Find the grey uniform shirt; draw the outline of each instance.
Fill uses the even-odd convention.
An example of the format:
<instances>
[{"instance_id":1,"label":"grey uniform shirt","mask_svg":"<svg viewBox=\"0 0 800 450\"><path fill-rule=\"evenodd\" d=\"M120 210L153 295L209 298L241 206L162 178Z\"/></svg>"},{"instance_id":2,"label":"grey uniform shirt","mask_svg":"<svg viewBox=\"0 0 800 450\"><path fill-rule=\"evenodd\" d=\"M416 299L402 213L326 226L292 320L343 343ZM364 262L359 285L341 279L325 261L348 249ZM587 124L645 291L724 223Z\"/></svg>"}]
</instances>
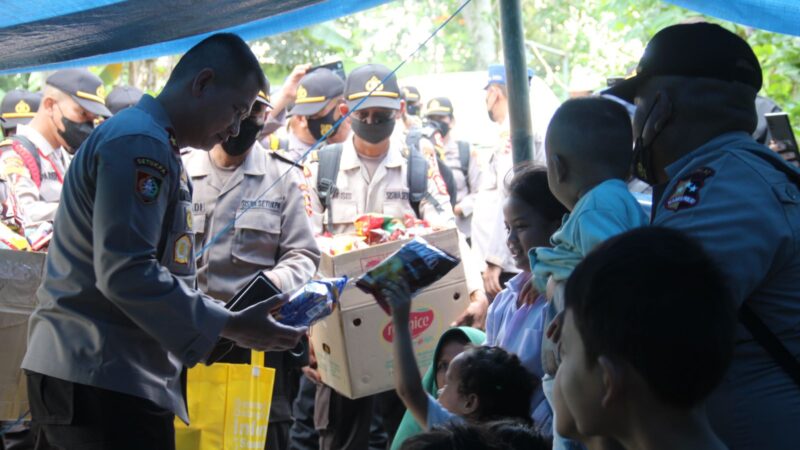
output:
<instances>
[{"instance_id":1,"label":"grey uniform shirt","mask_svg":"<svg viewBox=\"0 0 800 450\"><path fill-rule=\"evenodd\" d=\"M249 282L259 271L263 271L282 291L291 291L311 279L319 263L320 255L306 210L302 169L295 167L278 155L265 149L257 142L242 164L230 176L223 185L213 173L215 169L207 151L194 150L183 157L193 185L192 220L199 250L212 243L198 258L198 283L201 290L216 298L228 300ZM280 176L287 171L286 177L276 183Z\"/></svg>"},{"instance_id":2,"label":"grey uniform shirt","mask_svg":"<svg viewBox=\"0 0 800 450\"><path fill-rule=\"evenodd\" d=\"M476 151L471 147L469 162L466 174L462 169L458 141L451 138L444 148L444 160L446 164L452 171L456 186L457 194L457 200L456 205L460 207L462 211L462 215L456 215L456 222L460 231L467 237L471 236L471 221L476 198L481 181L480 172L479 157Z\"/></svg>"},{"instance_id":3,"label":"grey uniform shirt","mask_svg":"<svg viewBox=\"0 0 800 450\"><path fill-rule=\"evenodd\" d=\"M8 147L0 153L0 160L13 187L19 203L24 208L27 220L33 225L53 220L61 197L63 181L67 171L68 163L64 150L59 147L55 148L37 131L32 127L20 124L17 129L17 134L26 138L37 147L40 163L39 169L41 181L38 186L34 181L31 173L18 154Z\"/></svg>"},{"instance_id":4,"label":"grey uniform shirt","mask_svg":"<svg viewBox=\"0 0 800 450\"><path fill-rule=\"evenodd\" d=\"M73 160L56 217L42 285L38 292L40 304L30 318L28 348L22 368L61 379L145 398L188 421L180 385L181 365L193 366L211 350L229 316L228 312L211 298L195 289L194 236L191 226L191 188L169 130L171 125L163 106L146 94L136 107L126 109L97 128Z\"/></svg>"}]
</instances>

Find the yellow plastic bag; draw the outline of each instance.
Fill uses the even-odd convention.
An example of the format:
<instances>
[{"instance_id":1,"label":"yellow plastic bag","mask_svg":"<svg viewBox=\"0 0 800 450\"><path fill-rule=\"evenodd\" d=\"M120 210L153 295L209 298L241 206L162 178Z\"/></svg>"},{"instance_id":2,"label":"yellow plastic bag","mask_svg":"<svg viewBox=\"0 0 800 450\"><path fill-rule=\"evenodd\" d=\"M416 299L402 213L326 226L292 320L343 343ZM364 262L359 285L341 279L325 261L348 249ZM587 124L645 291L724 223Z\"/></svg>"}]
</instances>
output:
<instances>
[{"instance_id":1,"label":"yellow plastic bag","mask_svg":"<svg viewBox=\"0 0 800 450\"><path fill-rule=\"evenodd\" d=\"M188 427L177 417L175 421L176 450L227 450L264 449L271 404L275 373L274 369L263 367L264 355L260 352L252 352L251 364L236 364L218 363L210 366L200 365L188 370L187 383L187 400L189 416L191 423Z\"/></svg>"}]
</instances>

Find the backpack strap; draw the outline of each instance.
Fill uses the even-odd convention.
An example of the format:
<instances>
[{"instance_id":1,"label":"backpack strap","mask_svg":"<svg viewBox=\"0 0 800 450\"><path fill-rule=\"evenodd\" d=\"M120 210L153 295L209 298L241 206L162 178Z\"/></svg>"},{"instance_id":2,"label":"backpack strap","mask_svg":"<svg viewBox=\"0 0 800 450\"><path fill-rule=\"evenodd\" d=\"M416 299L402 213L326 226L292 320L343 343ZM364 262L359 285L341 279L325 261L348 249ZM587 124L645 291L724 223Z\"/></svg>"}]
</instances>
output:
<instances>
[{"instance_id":1,"label":"backpack strap","mask_svg":"<svg viewBox=\"0 0 800 450\"><path fill-rule=\"evenodd\" d=\"M332 203L331 201L337 190L336 185L343 148L343 144L332 144L324 147L318 151L316 156L318 161L317 191L319 199L328 216L328 223L327 227L331 227L333 223Z\"/></svg>"},{"instance_id":2,"label":"backpack strap","mask_svg":"<svg viewBox=\"0 0 800 450\"><path fill-rule=\"evenodd\" d=\"M745 301L739 309L739 321L782 369L789 375L800 388L800 361L794 356ZM746 150L772 165L775 169L784 173L790 181L800 187L800 172L791 167L776 155L752 148L745 147Z\"/></svg>"},{"instance_id":3,"label":"backpack strap","mask_svg":"<svg viewBox=\"0 0 800 450\"><path fill-rule=\"evenodd\" d=\"M30 174L33 182L39 188L41 185L41 158L39 154L38 149L30 140L21 135L16 135L0 143L0 147L9 146L22 160Z\"/></svg>"},{"instance_id":4,"label":"backpack strap","mask_svg":"<svg viewBox=\"0 0 800 450\"><path fill-rule=\"evenodd\" d=\"M469 193L473 190L470 185L469 172L469 168L471 156L470 146L468 142L464 141L457 141L459 155L460 169L464 176Z\"/></svg>"}]
</instances>

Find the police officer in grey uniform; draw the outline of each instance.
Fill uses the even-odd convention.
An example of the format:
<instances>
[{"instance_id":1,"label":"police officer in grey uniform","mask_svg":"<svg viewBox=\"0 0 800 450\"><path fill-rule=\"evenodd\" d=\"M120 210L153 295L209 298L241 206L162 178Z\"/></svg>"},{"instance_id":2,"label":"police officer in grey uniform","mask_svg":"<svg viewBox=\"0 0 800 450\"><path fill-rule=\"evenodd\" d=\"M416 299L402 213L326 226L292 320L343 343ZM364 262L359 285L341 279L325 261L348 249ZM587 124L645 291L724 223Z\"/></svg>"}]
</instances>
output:
<instances>
[{"instance_id":1,"label":"police officer in grey uniform","mask_svg":"<svg viewBox=\"0 0 800 450\"><path fill-rule=\"evenodd\" d=\"M39 105L42 99L42 93L34 93L21 89L15 89L7 92L0 104L0 116L3 120L1 124L3 135L7 138L13 136L16 132L17 126L21 124L24 125L28 124L38 110Z\"/></svg>"},{"instance_id":2,"label":"police officer in grey uniform","mask_svg":"<svg viewBox=\"0 0 800 450\"><path fill-rule=\"evenodd\" d=\"M723 382L709 400L707 409L713 428L729 448L740 450L795 450L800 442L800 241L800 173L751 136L757 122L753 100L763 83L760 65L749 45L739 37L715 24L699 23L667 27L656 34L647 46L634 77L610 88L611 94L637 104L634 125L636 140L634 160L637 176L654 185L653 224L680 229L697 239L725 273L741 316L733 362ZM680 279L663 282L681 283Z\"/></svg>"},{"instance_id":3,"label":"police officer in grey uniform","mask_svg":"<svg viewBox=\"0 0 800 450\"><path fill-rule=\"evenodd\" d=\"M28 124L18 124L16 135L0 143L0 160L3 164L5 173L13 186L17 197L32 225L53 220L61 196L61 192L69 161L69 154L74 154L93 130L95 119L112 115L105 105L104 89L101 79L84 69L64 69L54 73L46 79L44 93L38 110Z\"/></svg>"},{"instance_id":4,"label":"police officer in grey uniform","mask_svg":"<svg viewBox=\"0 0 800 450\"><path fill-rule=\"evenodd\" d=\"M179 157L180 145L208 149L239 133L241 120L248 116L258 91L268 87L256 57L238 36L218 33L200 42L181 58L159 97L144 96L139 104L102 123L75 157L65 184L47 260L43 283L38 292L40 304L30 318L28 348L22 366L26 370L32 419L42 427L38 437L61 449L174 449L174 414L188 422L180 375L182 365L192 366L203 360L221 335L243 347L264 350L282 350L295 347L306 330L282 326L268 313L286 300L281 295L234 314L195 288L195 251L191 204L191 184Z\"/></svg>"},{"instance_id":5,"label":"police officer in grey uniform","mask_svg":"<svg viewBox=\"0 0 800 450\"><path fill-rule=\"evenodd\" d=\"M305 75L300 81L297 88L294 104L288 112L290 116L287 135L286 154L291 160L296 161L332 128L342 116L338 106L342 101L342 96L344 89L344 81L330 70L325 68L319 68ZM349 134L349 121L346 120L325 139L330 143L342 142Z\"/></svg>"},{"instance_id":6,"label":"police officer in grey uniform","mask_svg":"<svg viewBox=\"0 0 800 450\"><path fill-rule=\"evenodd\" d=\"M192 220L198 246L208 247L198 258L198 283L201 290L214 298L230 299L258 273L263 272L281 291L290 292L310 280L316 271L321 256L311 228L305 202L307 193L301 168L276 152L268 152L255 140L266 119L268 102L261 91L248 118L241 123L239 135L217 145L209 152L194 150L182 157L194 188L193 197ZM292 423L291 404L300 373L300 367L306 363L303 352L267 352L264 365L274 368L276 373L269 419L266 448L278 450L288 448L288 432ZM234 352L231 358L249 359L249 352ZM248 362L234 359L226 359L231 362Z\"/></svg>"},{"instance_id":7,"label":"police officer in grey uniform","mask_svg":"<svg viewBox=\"0 0 800 450\"><path fill-rule=\"evenodd\" d=\"M443 155L443 159L452 172L457 193L456 203L453 208L459 230L468 238L471 234L471 222L474 205L480 182L480 169L477 152L471 149L468 142L455 140L452 131L455 125L455 119L452 102L447 97L438 97L432 99L427 103L424 114L426 119L436 124L441 136L441 148Z\"/></svg>"}]
</instances>

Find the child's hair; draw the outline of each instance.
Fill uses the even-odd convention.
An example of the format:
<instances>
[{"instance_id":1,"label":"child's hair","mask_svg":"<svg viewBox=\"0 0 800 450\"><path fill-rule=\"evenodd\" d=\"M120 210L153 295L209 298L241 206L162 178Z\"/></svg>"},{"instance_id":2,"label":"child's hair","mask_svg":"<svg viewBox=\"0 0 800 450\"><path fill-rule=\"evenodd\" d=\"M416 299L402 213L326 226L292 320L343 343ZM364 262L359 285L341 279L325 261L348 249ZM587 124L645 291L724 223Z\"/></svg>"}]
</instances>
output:
<instances>
[{"instance_id":1,"label":"child's hair","mask_svg":"<svg viewBox=\"0 0 800 450\"><path fill-rule=\"evenodd\" d=\"M464 423L449 422L440 426L436 426L429 431L424 433L418 434L404 441L400 448L403 450L499 450L504 447L493 445L485 429L476 425Z\"/></svg>"},{"instance_id":2,"label":"child's hair","mask_svg":"<svg viewBox=\"0 0 800 450\"><path fill-rule=\"evenodd\" d=\"M547 147L553 149L562 156L566 154L570 156L569 161L573 167L582 166L587 174L602 169L621 179L627 179L630 173L632 158L633 134L630 116L624 106L611 100L600 97L585 97L567 100L555 112L548 127L545 140Z\"/></svg>"},{"instance_id":3,"label":"child's hair","mask_svg":"<svg viewBox=\"0 0 800 450\"><path fill-rule=\"evenodd\" d=\"M516 420L504 420L487 423L485 427L492 441L507 450L551 450L552 444L538 433L529 425Z\"/></svg>"},{"instance_id":4,"label":"child's hair","mask_svg":"<svg viewBox=\"0 0 800 450\"><path fill-rule=\"evenodd\" d=\"M713 262L697 243L679 231L660 227L646 227L630 231L601 244L576 267L566 284L565 295L566 309L571 312L584 345L588 364L592 367L600 355L627 362L641 375L658 399L675 407L690 409L703 401L720 382L731 360L736 322L735 308L723 277Z\"/></svg>"},{"instance_id":5,"label":"child's hair","mask_svg":"<svg viewBox=\"0 0 800 450\"><path fill-rule=\"evenodd\" d=\"M533 377L521 363L518 357L497 346L479 346L465 350L459 373L460 379L459 392L464 395L474 394L478 397L479 403L475 419L482 422L507 418L513 418L530 421L531 400L536 384Z\"/></svg>"},{"instance_id":6,"label":"child's hair","mask_svg":"<svg viewBox=\"0 0 800 450\"><path fill-rule=\"evenodd\" d=\"M537 165L529 160L518 165L507 175L505 184L508 196L514 196L522 200L536 210L546 222L560 222L568 210L555 197L548 186L546 167Z\"/></svg>"}]
</instances>

